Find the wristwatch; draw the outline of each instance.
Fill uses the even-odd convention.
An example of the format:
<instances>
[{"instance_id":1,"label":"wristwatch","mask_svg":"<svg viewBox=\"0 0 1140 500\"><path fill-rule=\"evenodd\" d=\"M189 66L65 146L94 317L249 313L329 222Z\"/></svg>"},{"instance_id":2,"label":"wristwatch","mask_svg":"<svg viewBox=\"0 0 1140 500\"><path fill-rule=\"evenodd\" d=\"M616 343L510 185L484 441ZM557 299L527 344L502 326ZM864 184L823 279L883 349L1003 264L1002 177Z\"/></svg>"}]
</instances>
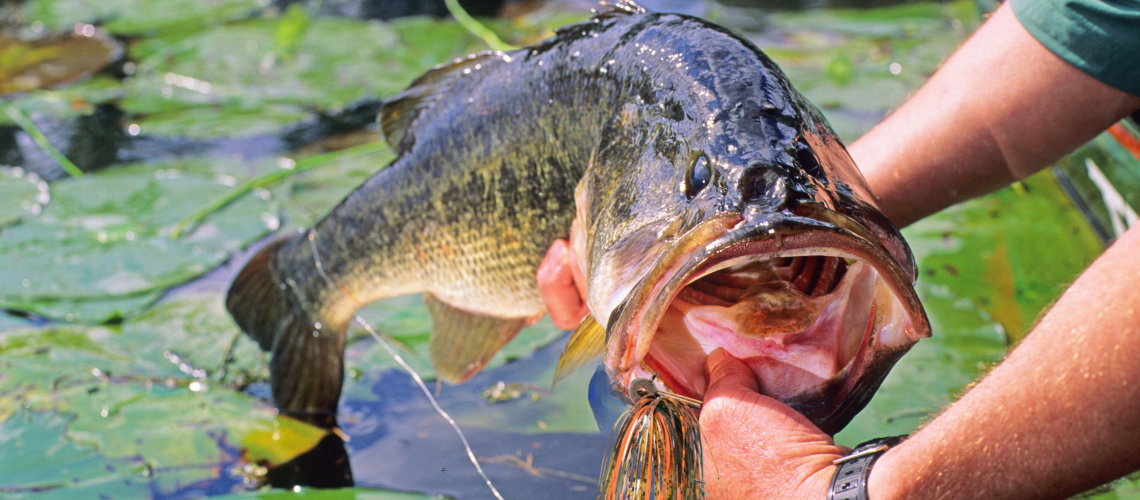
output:
<instances>
[{"instance_id":1,"label":"wristwatch","mask_svg":"<svg viewBox=\"0 0 1140 500\"><path fill-rule=\"evenodd\" d=\"M826 500L868 500L867 483L871 467L875 460L888 449L901 443L907 436L903 435L875 439L858 445L848 454L835 460L833 463L838 466L831 481Z\"/></svg>"}]
</instances>

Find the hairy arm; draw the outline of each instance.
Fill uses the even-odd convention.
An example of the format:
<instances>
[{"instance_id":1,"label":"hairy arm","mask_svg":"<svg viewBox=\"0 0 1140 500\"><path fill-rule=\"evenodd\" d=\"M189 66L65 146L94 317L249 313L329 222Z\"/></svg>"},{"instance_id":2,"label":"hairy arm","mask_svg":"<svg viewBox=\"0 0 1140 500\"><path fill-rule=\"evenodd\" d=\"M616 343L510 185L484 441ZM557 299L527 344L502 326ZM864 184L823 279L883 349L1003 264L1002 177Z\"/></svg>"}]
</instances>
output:
<instances>
[{"instance_id":1,"label":"hairy arm","mask_svg":"<svg viewBox=\"0 0 1140 500\"><path fill-rule=\"evenodd\" d=\"M850 146L849 151L879 199L882 211L900 228L953 204L1000 188L1051 164L1140 107L1140 99L1102 83L1055 56L1021 27L1006 2L939 70L916 94L884 121Z\"/></svg>"},{"instance_id":2,"label":"hairy arm","mask_svg":"<svg viewBox=\"0 0 1140 500\"><path fill-rule=\"evenodd\" d=\"M964 396L901 445L886 452L871 471L869 490L870 499L1065 498L1140 468L1140 457L1134 449L1140 438L1140 295L1133 284L1140 273L1140 226L1129 231L1102 255L1069 289L1010 356ZM849 149L889 218L901 227L957 202L986 193L1039 170L1079 146L1140 105L1140 99L1107 86L1057 58L1022 28L1006 4L903 106ZM710 384L701 418L706 444L706 480L711 498L797 498L821 500L834 469L829 460L844 450L781 403L749 391L748 374L730 357L719 353L708 360Z\"/></svg>"},{"instance_id":3,"label":"hairy arm","mask_svg":"<svg viewBox=\"0 0 1140 500\"><path fill-rule=\"evenodd\" d=\"M990 499L1065 498L1140 468L1140 458L1135 449L1140 440L1140 293L1136 293L1134 277L1140 276L1140 228L1134 228L1117 241L1071 286L1025 340L1003 362L956 403L898 447L884 453L871 472L869 494L873 500L904 498L985 498Z\"/></svg>"}]
</instances>

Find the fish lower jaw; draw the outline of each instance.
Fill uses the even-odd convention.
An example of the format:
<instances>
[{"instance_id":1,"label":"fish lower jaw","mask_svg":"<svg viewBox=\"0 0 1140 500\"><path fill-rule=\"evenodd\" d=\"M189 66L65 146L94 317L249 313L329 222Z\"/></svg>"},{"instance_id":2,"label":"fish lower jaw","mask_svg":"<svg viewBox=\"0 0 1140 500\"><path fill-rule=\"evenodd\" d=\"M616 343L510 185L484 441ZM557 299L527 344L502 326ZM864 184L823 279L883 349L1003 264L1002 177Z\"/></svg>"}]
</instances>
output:
<instances>
[{"instance_id":1,"label":"fish lower jaw","mask_svg":"<svg viewBox=\"0 0 1140 500\"><path fill-rule=\"evenodd\" d=\"M695 304L678 298L671 303L661 320L645 357L630 374L629 378L654 376L665 389L687 397L702 399L708 383L703 367L708 354L719 347L746 363L756 376L762 394L784 401L813 398L825 392L850 390L851 384L844 379L860 376L877 348L896 343L900 337L909 343L905 330L909 323L899 304L869 265L855 261L832 292L821 298L817 315L805 328L766 334L762 325L740 325L740 315L731 313L732 307L709 304ZM847 394L831 394L818 397L845 396Z\"/></svg>"}]
</instances>

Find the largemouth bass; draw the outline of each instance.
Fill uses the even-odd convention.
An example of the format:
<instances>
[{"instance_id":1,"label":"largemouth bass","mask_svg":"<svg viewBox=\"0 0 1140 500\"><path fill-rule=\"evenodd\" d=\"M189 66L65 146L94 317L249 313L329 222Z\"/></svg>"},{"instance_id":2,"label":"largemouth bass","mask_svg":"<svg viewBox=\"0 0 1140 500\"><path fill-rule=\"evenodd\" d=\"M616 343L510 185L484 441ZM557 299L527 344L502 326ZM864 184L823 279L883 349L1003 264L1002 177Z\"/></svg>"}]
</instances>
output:
<instances>
[{"instance_id":1,"label":"largemouth bass","mask_svg":"<svg viewBox=\"0 0 1140 500\"><path fill-rule=\"evenodd\" d=\"M399 155L311 228L271 244L252 258L232 284L226 304L240 327L272 353L271 380L274 403L285 413L321 425L333 425L342 382L345 330L357 307L382 298L424 291L433 323L429 352L438 376L454 383L471 377L522 328L546 313L534 277L546 251L557 238L570 238L574 257L588 277L591 316L575 334L563 371L598 353L605 336L605 364L615 387L624 391L631 377L652 373L670 391L699 399L705 387L701 367L706 353L721 345L754 368L765 392L793 405L826 429L837 431L865 404L893 363L916 339L929 335L929 325L912 286L916 270L907 244L878 210L858 170L818 111L798 94L773 62L751 43L707 21L681 15L651 13L630 2L620 2L588 21L559 29L553 38L514 52L482 52L429 71L384 105L379 118L386 140Z\"/></svg>"}]
</instances>

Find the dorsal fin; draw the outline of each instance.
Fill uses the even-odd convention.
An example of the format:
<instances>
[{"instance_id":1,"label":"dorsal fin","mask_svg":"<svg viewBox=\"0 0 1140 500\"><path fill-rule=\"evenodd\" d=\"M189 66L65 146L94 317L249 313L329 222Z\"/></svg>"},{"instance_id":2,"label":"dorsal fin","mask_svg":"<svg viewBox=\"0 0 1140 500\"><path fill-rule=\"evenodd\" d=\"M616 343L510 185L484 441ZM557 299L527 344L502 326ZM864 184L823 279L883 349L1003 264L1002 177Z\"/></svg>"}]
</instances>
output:
<instances>
[{"instance_id":1,"label":"dorsal fin","mask_svg":"<svg viewBox=\"0 0 1140 500\"><path fill-rule=\"evenodd\" d=\"M403 153L402 145L407 131L414 121L440 97L448 95L455 80L464 75L464 71L480 64L487 64L493 61L509 60L504 53L496 51L485 51L434 67L416 79L403 91L385 103L380 111L379 120L382 133L389 146L398 153Z\"/></svg>"},{"instance_id":2,"label":"dorsal fin","mask_svg":"<svg viewBox=\"0 0 1140 500\"><path fill-rule=\"evenodd\" d=\"M594 15L590 18L586 20L561 26L553 31L556 35L561 36L585 30L595 29L598 22L631 15L648 12L648 10L633 1L625 0L620 0L615 2L601 1L601 9L591 9Z\"/></svg>"},{"instance_id":3,"label":"dorsal fin","mask_svg":"<svg viewBox=\"0 0 1140 500\"><path fill-rule=\"evenodd\" d=\"M595 18L602 19L612 17L619 15L629 15L647 12L647 9L631 0L618 0L614 2L604 1L600 2L604 9L596 12Z\"/></svg>"}]
</instances>

